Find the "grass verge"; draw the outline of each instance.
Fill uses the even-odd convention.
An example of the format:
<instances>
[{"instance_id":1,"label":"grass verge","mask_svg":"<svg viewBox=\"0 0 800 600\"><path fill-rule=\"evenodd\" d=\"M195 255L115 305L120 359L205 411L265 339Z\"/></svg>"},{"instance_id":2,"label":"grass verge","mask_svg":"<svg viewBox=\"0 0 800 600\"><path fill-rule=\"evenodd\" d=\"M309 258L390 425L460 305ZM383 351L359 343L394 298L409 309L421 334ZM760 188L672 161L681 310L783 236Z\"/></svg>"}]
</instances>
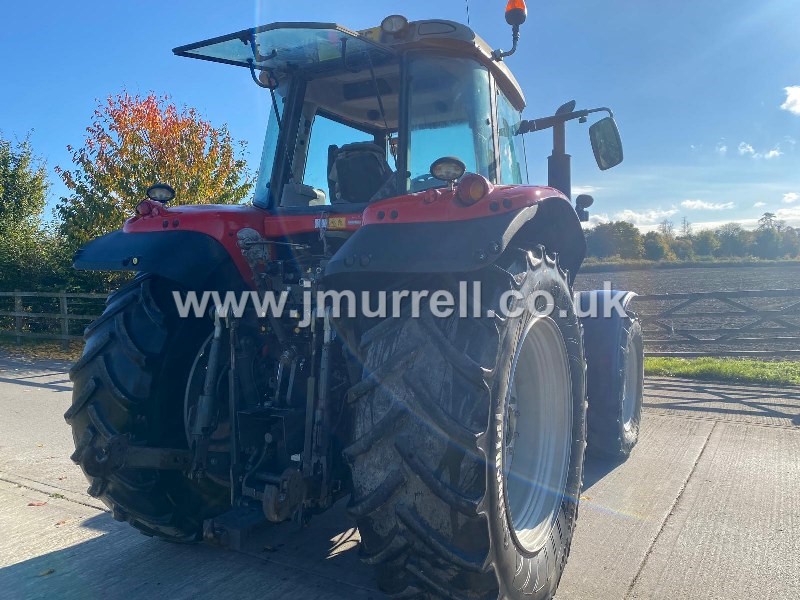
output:
<instances>
[{"instance_id":1,"label":"grass verge","mask_svg":"<svg viewBox=\"0 0 800 600\"><path fill-rule=\"evenodd\" d=\"M645 374L652 376L683 377L687 378L726 382L755 383L766 385L800 385L800 362L788 361L765 361L753 359L721 358L705 357L699 358L645 357Z\"/></svg>"}]
</instances>

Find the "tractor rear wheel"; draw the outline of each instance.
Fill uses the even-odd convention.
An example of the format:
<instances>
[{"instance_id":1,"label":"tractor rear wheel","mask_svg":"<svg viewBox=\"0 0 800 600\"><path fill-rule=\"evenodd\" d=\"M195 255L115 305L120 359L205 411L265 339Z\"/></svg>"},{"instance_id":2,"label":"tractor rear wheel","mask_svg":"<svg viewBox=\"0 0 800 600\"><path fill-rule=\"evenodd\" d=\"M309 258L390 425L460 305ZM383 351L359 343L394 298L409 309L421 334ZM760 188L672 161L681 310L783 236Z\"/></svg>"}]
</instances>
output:
<instances>
[{"instance_id":1,"label":"tractor rear wheel","mask_svg":"<svg viewBox=\"0 0 800 600\"><path fill-rule=\"evenodd\" d=\"M71 424L76 448L72 460L81 466L90 483L89 494L102 500L110 509L115 519L128 522L145 534L179 542L193 542L201 538L203 520L227 509L229 496L226 489L205 479L202 483L190 480L180 471L170 470L115 468L109 465L109 441L125 436L131 446L186 449L183 407L184 390L193 359L208 334L210 324L204 319L178 319L171 295L172 287L164 280L144 275L110 296L103 314L86 329L84 353L69 373L74 384L72 405L64 417Z\"/></svg>"},{"instance_id":2,"label":"tractor rear wheel","mask_svg":"<svg viewBox=\"0 0 800 600\"><path fill-rule=\"evenodd\" d=\"M362 333L359 353L364 363L364 378L351 391L354 442L344 451L352 469L353 494L349 508L361 532L363 560L377 568L380 588L394 598L498 598L539 600L552 598L566 563L577 517L585 443L585 365L581 330L567 279L541 247L536 253L521 253L479 273L484 317L459 317L459 306L453 316L438 319L424 309L419 317L389 318ZM501 296L511 289L519 293L517 315L486 317L486 307L500 315ZM546 291L553 299L554 309L545 317L538 301ZM452 289L457 284L438 281L436 289Z\"/></svg>"}]
</instances>

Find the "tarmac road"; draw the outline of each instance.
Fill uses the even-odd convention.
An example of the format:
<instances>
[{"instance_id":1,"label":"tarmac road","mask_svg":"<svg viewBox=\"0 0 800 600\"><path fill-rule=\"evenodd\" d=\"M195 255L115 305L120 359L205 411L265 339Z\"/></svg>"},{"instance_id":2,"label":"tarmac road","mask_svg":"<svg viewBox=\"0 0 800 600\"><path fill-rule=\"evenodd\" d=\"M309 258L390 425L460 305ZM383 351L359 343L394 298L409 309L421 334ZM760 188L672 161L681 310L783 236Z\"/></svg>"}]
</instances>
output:
<instances>
[{"instance_id":1,"label":"tarmac road","mask_svg":"<svg viewBox=\"0 0 800 600\"><path fill-rule=\"evenodd\" d=\"M578 528L566 573L559 589L558 600L674 599L800 599L800 389L713 384L667 379L647 381L642 435L631 459L620 465L588 460ZM70 431L61 417L71 401L66 363L28 362L0 356L0 599L39 598L204 598L379 599L370 570L357 559L358 534L340 506L313 521L302 531L291 523L269 528L251 540L241 554L206 545L180 546L144 537L125 524L114 522L99 502L86 495L83 474L68 460L73 448Z\"/></svg>"}]
</instances>

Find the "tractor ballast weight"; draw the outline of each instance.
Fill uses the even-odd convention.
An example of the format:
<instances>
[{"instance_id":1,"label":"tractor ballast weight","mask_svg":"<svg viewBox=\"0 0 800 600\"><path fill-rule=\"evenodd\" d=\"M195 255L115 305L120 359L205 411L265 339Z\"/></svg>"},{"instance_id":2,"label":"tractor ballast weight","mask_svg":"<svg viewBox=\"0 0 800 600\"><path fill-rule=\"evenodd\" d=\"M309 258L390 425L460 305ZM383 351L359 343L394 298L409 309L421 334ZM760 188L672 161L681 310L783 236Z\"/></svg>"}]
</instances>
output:
<instances>
[{"instance_id":1,"label":"tractor ballast weight","mask_svg":"<svg viewBox=\"0 0 800 600\"><path fill-rule=\"evenodd\" d=\"M72 369L73 404L64 416L72 426L76 449L72 457L115 517L148 534L178 541L215 540L237 548L254 525L294 519L301 523L349 495L348 511L359 526L363 558L376 567L381 589L396 597L549 599L555 594L576 525L586 439L596 452L624 459L636 442L641 415L642 329L630 307L631 293L585 292L576 300L572 286L587 251L582 226L593 198L583 195L571 203L570 157L566 152L566 124L602 111L609 114L588 129L598 167L605 171L623 160L619 133L609 108L577 110L573 101L543 119L521 120L524 95L503 60L516 52L527 10L522 0L510 0L505 19L513 27L511 51L493 50L468 27L446 20L409 21L394 14L376 28L358 32L330 23L276 23L176 48L175 54L247 68L272 108L252 206L173 206L175 193L166 181L151 188L123 229L90 242L74 256L77 269L138 272L132 282L110 296L104 314L86 329L84 354ZM446 315L401 296L396 314L337 314L326 292L456 292L466 281L477 293ZM547 186L522 185L527 167L521 134L553 129ZM182 295L206 292L252 298L285 297L284 310L199 304L193 316L178 305ZM620 306L606 317L604 306Z\"/></svg>"}]
</instances>

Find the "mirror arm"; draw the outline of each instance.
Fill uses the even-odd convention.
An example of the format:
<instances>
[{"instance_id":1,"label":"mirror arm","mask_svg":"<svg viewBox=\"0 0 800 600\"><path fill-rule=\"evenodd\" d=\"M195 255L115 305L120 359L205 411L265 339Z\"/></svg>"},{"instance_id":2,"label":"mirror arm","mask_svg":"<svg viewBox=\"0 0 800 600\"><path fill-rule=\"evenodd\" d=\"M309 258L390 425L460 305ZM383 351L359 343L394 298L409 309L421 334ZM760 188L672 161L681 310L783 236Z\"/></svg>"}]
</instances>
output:
<instances>
[{"instance_id":1,"label":"mirror arm","mask_svg":"<svg viewBox=\"0 0 800 600\"><path fill-rule=\"evenodd\" d=\"M607 112L609 116L613 118L613 113L610 108L603 107L591 109L575 111L563 114L558 114L533 120L522 120L515 135L522 135L526 133L544 130L574 119L585 119L590 114L601 112Z\"/></svg>"},{"instance_id":2,"label":"mirror arm","mask_svg":"<svg viewBox=\"0 0 800 600\"><path fill-rule=\"evenodd\" d=\"M553 148L552 153L548 158L548 186L560 190L569 200L571 197L571 157L566 151L566 123L572 120L579 119L581 123L586 122L588 115L600 112L607 112L609 117L613 118L613 112L608 107L602 107L575 111L570 109L574 107L574 103L569 103L562 108L571 112L558 113L554 115L533 120L521 120L515 135L522 135L529 132L539 131L551 128L553 129ZM579 215L583 217L589 217L585 209Z\"/></svg>"}]
</instances>

